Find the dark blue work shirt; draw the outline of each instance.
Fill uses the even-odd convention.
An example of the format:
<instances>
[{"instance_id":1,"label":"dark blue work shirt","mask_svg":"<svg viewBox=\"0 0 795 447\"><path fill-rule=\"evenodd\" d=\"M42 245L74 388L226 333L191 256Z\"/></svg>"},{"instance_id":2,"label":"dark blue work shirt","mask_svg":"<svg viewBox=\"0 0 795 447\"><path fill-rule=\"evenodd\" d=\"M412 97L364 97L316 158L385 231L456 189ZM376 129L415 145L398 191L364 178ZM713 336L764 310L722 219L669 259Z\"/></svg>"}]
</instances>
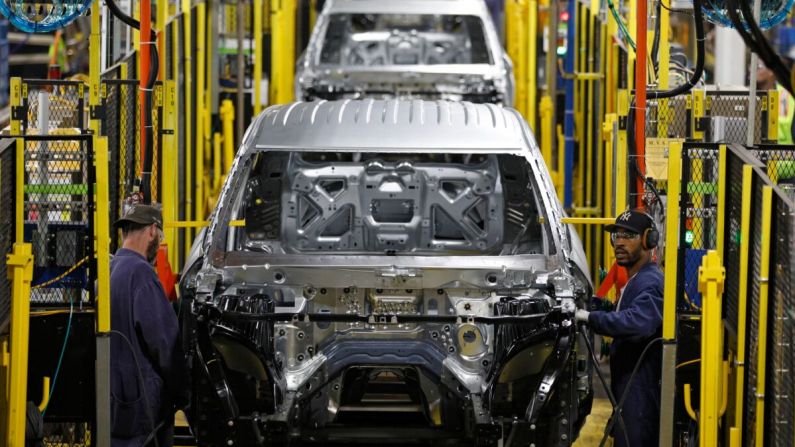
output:
<instances>
[{"instance_id":1,"label":"dark blue work shirt","mask_svg":"<svg viewBox=\"0 0 795 447\"><path fill-rule=\"evenodd\" d=\"M167 426L173 423L174 405L185 403L186 388L185 361L179 338L178 319L165 294L159 279L152 267L140 253L123 248L118 250L110 265L111 329L125 335L130 345L117 333L111 335L111 412L113 446L139 446L162 420L166 420Z\"/></svg>"},{"instance_id":2,"label":"dark blue work shirt","mask_svg":"<svg viewBox=\"0 0 795 447\"><path fill-rule=\"evenodd\" d=\"M635 377L630 385L630 376L643 351L652 340L661 336L662 322L664 278L658 266L654 262L644 265L624 288L616 310L608 312L596 311L590 313L588 321L590 327L597 333L614 338L610 353L611 389L617 401L627 392L622 413L631 447L658 445L662 344L658 341L653 344L641 362ZM613 433L616 447L626 446L626 439L616 420Z\"/></svg>"}]
</instances>

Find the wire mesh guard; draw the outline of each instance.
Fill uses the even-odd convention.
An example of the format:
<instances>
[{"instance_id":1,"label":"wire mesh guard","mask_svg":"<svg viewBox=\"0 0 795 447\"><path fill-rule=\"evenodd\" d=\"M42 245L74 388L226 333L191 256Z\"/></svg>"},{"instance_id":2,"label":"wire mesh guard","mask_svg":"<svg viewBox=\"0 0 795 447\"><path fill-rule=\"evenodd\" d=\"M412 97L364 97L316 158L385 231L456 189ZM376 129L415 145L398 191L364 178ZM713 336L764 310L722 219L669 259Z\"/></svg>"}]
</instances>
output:
<instances>
[{"instance_id":1,"label":"wire mesh guard","mask_svg":"<svg viewBox=\"0 0 795 447\"><path fill-rule=\"evenodd\" d=\"M748 92L734 92L708 91L705 100L705 112L709 119L709 126L707 130L706 141L724 143L732 143L745 144L747 141L749 105ZM768 92L759 90L755 104L754 137L754 144L764 143L769 139L767 130L768 116Z\"/></svg>"},{"instance_id":2,"label":"wire mesh guard","mask_svg":"<svg viewBox=\"0 0 795 447\"><path fill-rule=\"evenodd\" d=\"M101 128L101 135L108 137L110 190L110 221L114 222L122 215L124 199L134 191L134 182L140 175L141 170L140 143L140 120L139 85L137 80L109 80L103 80L103 97L102 101L104 112ZM162 141L162 103L163 91L162 84L157 83L153 93L153 103L156 109L152 121L155 132L153 140L152 193L152 201L158 201L160 189L160 149ZM118 237L111 237L111 252L115 252L120 242Z\"/></svg>"},{"instance_id":3,"label":"wire mesh guard","mask_svg":"<svg viewBox=\"0 0 795 447\"><path fill-rule=\"evenodd\" d=\"M726 278L724 290L723 309L724 319L728 327L733 333L737 332L738 325L739 305L740 260L742 235L741 230L741 223L743 199L742 194L743 172L743 161L729 153L726 162L726 171L728 175L726 181L726 216L724 226L725 241L724 246L724 265L726 269Z\"/></svg>"},{"instance_id":4,"label":"wire mesh guard","mask_svg":"<svg viewBox=\"0 0 795 447\"><path fill-rule=\"evenodd\" d=\"M746 397L745 414L744 420L748 426L754 426L757 417L763 417L763 415L757 415L755 406L756 398L756 388L758 373L759 323L760 312L766 311L760 308L759 299L761 282L762 238L762 233L768 230L762 227L762 212L763 182L759 177L753 176L751 223L749 238L750 245L749 256L749 285L747 310L748 314L747 326L748 344L746 365L746 379L748 384L745 388ZM752 429L748 431L748 445L753 445L755 433Z\"/></svg>"},{"instance_id":5,"label":"wire mesh guard","mask_svg":"<svg viewBox=\"0 0 795 447\"><path fill-rule=\"evenodd\" d=\"M657 138L685 138L689 136L689 132L687 106L687 102L685 96L681 96L668 99L651 100L647 103L646 126L646 136Z\"/></svg>"},{"instance_id":6,"label":"wire mesh guard","mask_svg":"<svg viewBox=\"0 0 795 447\"><path fill-rule=\"evenodd\" d=\"M76 422L67 422L65 423L46 423L44 426L44 436L42 441L42 445L48 447L87 447L92 445L92 440L90 426L88 423Z\"/></svg>"},{"instance_id":7,"label":"wire mesh guard","mask_svg":"<svg viewBox=\"0 0 795 447\"><path fill-rule=\"evenodd\" d=\"M57 136L28 136L24 138L24 240L31 243L34 257L34 268L31 295L31 305L56 305L61 306L71 303L88 303L93 301L94 286L93 257L94 172L92 164L91 137L82 135Z\"/></svg>"},{"instance_id":8,"label":"wire mesh guard","mask_svg":"<svg viewBox=\"0 0 795 447\"><path fill-rule=\"evenodd\" d=\"M792 201L777 193L774 197L771 268L771 281L769 293L769 334L768 339L769 389L765 391L771 405L766 405L766 441L768 445L795 445L795 421L792 417L795 413L795 378L792 373L795 369L795 356L792 345L795 334L795 291L793 287L795 279L795 266L791 258L795 248L795 212Z\"/></svg>"},{"instance_id":9,"label":"wire mesh guard","mask_svg":"<svg viewBox=\"0 0 795 447\"><path fill-rule=\"evenodd\" d=\"M35 80L27 80L23 82L22 91L24 114L22 118L22 130L25 135L41 135L57 129L72 129L80 133L85 129L86 118L84 106L86 89L84 83L77 81Z\"/></svg>"},{"instance_id":10,"label":"wire mesh guard","mask_svg":"<svg viewBox=\"0 0 795 447\"><path fill-rule=\"evenodd\" d=\"M6 274L7 268L7 260L6 255L12 252L15 236L15 206L16 200L15 196L16 162L16 145L14 139L0 140L0 211L0 233L0 327L10 317L11 297L11 283Z\"/></svg>"},{"instance_id":11,"label":"wire mesh guard","mask_svg":"<svg viewBox=\"0 0 795 447\"><path fill-rule=\"evenodd\" d=\"M709 249L715 249L717 245L717 205L718 149L713 145L705 145L685 144L683 154L683 199L681 213L684 229L681 233L679 260L680 277L683 282L683 287L679 289L679 309L686 311L698 311L701 306L701 295L698 289L698 270L702 263L702 259Z\"/></svg>"}]
</instances>

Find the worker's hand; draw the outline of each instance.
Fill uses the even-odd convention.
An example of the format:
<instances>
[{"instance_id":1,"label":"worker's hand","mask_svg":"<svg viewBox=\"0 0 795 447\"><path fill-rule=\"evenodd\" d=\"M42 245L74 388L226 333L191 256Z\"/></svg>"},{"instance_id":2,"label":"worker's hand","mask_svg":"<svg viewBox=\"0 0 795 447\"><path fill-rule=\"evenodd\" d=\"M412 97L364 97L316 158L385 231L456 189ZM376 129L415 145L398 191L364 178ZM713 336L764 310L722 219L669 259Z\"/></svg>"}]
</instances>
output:
<instances>
[{"instance_id":1,"label":"worker's hand","mask_svg":"<svg viewBox=\"0 0 795 447\"><path fill-rule=\"evenodd\" d=\"M611 301L597 296L593 296L589 303L589 311L604 311L608 312L614 310L614 305Z\"/></svg>"},{"instance_id":2,"label":"worker's hand","mask_svg":"<svg viewBox=\"0 0 795 447\"><path fill-rule=\"evenodd\" d=\"M575 313L575 320L578 322L583 322L587 323L588 322L589 312L583 309L577 309Z\"/></svg>"}]
</instances>

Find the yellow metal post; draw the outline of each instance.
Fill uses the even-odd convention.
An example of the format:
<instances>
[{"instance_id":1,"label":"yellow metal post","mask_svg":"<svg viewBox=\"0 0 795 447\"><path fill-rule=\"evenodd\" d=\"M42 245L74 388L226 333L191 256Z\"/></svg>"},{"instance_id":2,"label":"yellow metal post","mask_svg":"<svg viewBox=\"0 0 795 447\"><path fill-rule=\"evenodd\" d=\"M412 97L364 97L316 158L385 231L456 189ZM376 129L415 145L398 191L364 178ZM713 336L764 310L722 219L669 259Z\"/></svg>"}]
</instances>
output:
<instances>
[{"instance_id":1,"label":"yellow metal post","mask_svg":"<svg viewBox=\"0 0 795 447\"><path fill-rule=\"evenodd\" d=\"M552 134L547 129L552 129L553 111L554 111L552 101L550 97L546 95L541 98L540 107L540 117L541 121L540 128L544 130L541 133L541 152L547 167L550 171L554 178L556 170L552 162Z\"/></svg>"},{"instance_id":2,"label":"yellow metal post","mask_svg":"<svg viewBox=\"0 0 795 447\"><path fill-rule=\"evenodd\" d=\"M618 133L618 142L615 157L615 190L614 194L615 200L616 213L619 213L627 208L627 187L629 179L628 172L628 142L626 129L620 129ZM624 117L628 116L629 108L629 92L626 90L621 90L618 95L619 103L619 114Z\"/></svg>"},{"instance_id":3,"label":"yellow metal post","mask_svg":"<svg viewBox=\"0 0 795 447\"><path fill-rule=\"evenodd\" d=\"M30 244L24 243L15 243L13 252L7 256L8 279L12 282L11 300L10 347L10 383L6 416L7 437L5 441L8 447L25 447L26 406L29 324L30 296L30 284L32 279L33 265L32 249Z\"/></svg>"},{"instance_id":4,"label":"yellow metal post","mask_svg":"<svg viewBox=\"0 0 795 447\"><path fill-rule=\"evenodd\" d=\"M755 446L760 447L764 446L765 406L767 350L767 331L770 257L772 224L772 197L773 187L764 185L762 192L762 217L759 286L758 339L755 415Z\"/></svg>"},{"instance_id":5,"label":"yellow metal post","mask_svg":"<svg viewBox=\"0 0 795 447\"><path fill-rule=\"evenodd\" d=\"M95 403L97 430L95 437L96 444L100 447L109 447L111 442L110 423L110 340L108 336L110 329L110 289L109 284L110 274L109 270L110 258L110 217L109 178L108 170L109 160L107 137L100 137L101 122L97 114L95 119L90 120L90 127L93 133L92 148L94 152L96 179L95 248L96 252L97 274L95 313L97 337L96 341L95 384ZM92 6L91 23L91 33L89 43L89 105L92 110L100 106L101 18L101 2L96 0Z\"/></svg>"},{"instance_id":6,"label":"yellow metal post","mask_svg":"<svg viewBox=\"0 0 795 447\"><path fill-rule=\"evenodd\" d=\"M293 100L293 85L295 69L295 40L296 0L271 0L271 24L272 36L270 98L270 104L284 104Z\"/></svg>"},{"instance_id":7,"label":"yellow metal post","mask_svg":"<svg viewBox=\"0 0 795 447\"><path fill-rule=\"evenodd\" d=\"M724 251L725 232L724 228L725 222L726 186L726 172L727 149L725 145L719 145L718 174L718 185L716 223L716 249L719 255L722 259Z\"/></svg>"},{"instance_id":8,"label":"yellow metal post","mask_svg":"<svg viewBox=\"0 0 795 447\"><path fill-rule=\"evenodd\" d=\"M538 0L529 0L527 8L527 34L528 38L527 47L527 83L526 94L527 98L526 111L526 118L532 130L536 131L537 107L537 59L538 61L537 48L538 20Z\"/></svg>"},{"instance_id":9,"label":"yellow metal post","mask_svg":"<svg viewBox=\"0 0 795 447\"><path fill-rule=\"evenodd\" d=\"M224 172L227 173L231 168L233 161L235 152L234 147L234 115L235 111L234 106L231 100L224 100L220 108L220 114L222 123L223 137L223 144Z\"/></svg>"},{"instance_id":10,"label":"yellow metal post","mask_svg":"<svg viewBox=\"0 0 795 447\"><path fill-rule=\"evenodd\" d=\"M505 4L506 30L506 50L514 65L515 89L514 106L527 120L527 107L528 101L526 87L527 89L527 65L528 46L525 20L526 16L525 11L527 7L527 0L508 0Z\"/></svg>"},{"instance_id":11,"label":"yellow metal post","mask_svg":"<svg viewBox=\"0 0 795 447\"><path fill-rule=\"evenodd\" d=\"M24 142L22 138L16 138L16 164L15 201L15 241L21 243L24 238L24 208L23 204L24 198ZM21 78L15 77L10 79L10 104L13 111L15 107L22 107L22 82ZM11 135L20 136L22 135L21 119L12 119L10 123Z\"/></svg>"},{"instance_id":12,"label":"yellow metal post","mask_svg":"<svg viewBox=\"0 0 795 447\"><path fill-rule=\"evenodd\" d=\"M176 220L176 213L178 206L178 175L163 175L161 179L162 189L162 197L163 219L167 221ZM176 129L176 110L177 106L176 87L174 80L166 80L164 87L164 128L171 130ZM162 173L178 173L176 138L173 132L164 134L162 138L163 142L162 159L163 164ZM172 266L178 266L179 254L177 248L177 232L172 229L165 229L164 232L166 244L169 248L169 261Z\"/></svg>"},{"instance_id":13,"label":"yellow metal post","mask_svg":"<svg viewBox=\"0 0 795 447\"><path fill-rule=\"evenodd\" d=\"M315 26L317 19L317 0L310 0L309 5L310 8L309 13L309 24L310 30L313 30Z\"/></svg>"},{"instance_id":14,"label":"yellow metal post","mask_svg":"<svg viewBox=\"0 0 795 447\"><path fill-rule=\"evenodd\" d=\"M677 279L677 250L679 238L679 218L680 214L679 199L681 191L681 170L682 142L669 143L668 160L668 198L666 206L665 237L665 255L663 314L663 326L662 330L663 346L660 424L660 447L673 445L674 410L676 349L676 319Z\"/></svg>"},{"instance_id":15,"label":"yellow metal post","mask_svg":"<svg viewBox=\"0 0 795 447\"><path fill-rule=\"evenodd\" d=\"M204 129L206 108L205 101L205 67L206 61L205 50L207 17L206 12L206 3L200 1L196 6L197 33L196 40L196 62L197 66L196 95L195 119L196 127L196 143L194 148L195 152L194 205L194 219L199 220L204 219L204 199L205 195L204 172L205 133Z\"/></svg>"},{"instance_id":16,"label":"yellow metal post","mask_svg":"<svg viewBox=\"0 0 795 447\"><path fill-rule=\"evenodd\" d=\"M261 86L262 82L263 60L263 0L253 0L254 18L254 51L253 84L254 116L258 115L262 109L262 90ZM310 16L314 11L314 6L310 6Z\"/></svg>"},{"instance_id":17,"label":"yellow metal post","mask_svg":"<svg viewBox=\"0 0 795 447\"><path fill-rule=\"evenodd\" d=\"M663 338L667 340L675 339L676 316L677 250L679 239L679 196L681 192L681 167L682 143L678 142L669 143L668 170L668 189L665 230L665 275L663 317Z\"/></svg>"},{"instance_id":18,"label":"yellow metal post","mask_svg":"<svg viewBox=\"0 0 795 447\"><path fill-rule=\"evenodd\" d=\"M752 187L753 167L746 164L743 168L742 195L742 203L740 229L740 236L738 294L737 346L735 384L734 424L730 430L731 447L739 447L743 431L744 384L745 374L744 368L745 364L746 324L749 254L750 244L750 226Z\"/></svg>"},{"instance_id":19,"label":"yellow metal post","mask_svg":"<svg viewBox=\"0 0 795 447\"><path fill-rule=\"evenodd\" d=\"M193 63L192 58L193 39L192 32L192 0L182 0L182 5L184 36L183 46L185 55L183 72L189 74L184 79L184 132L185 164L184 189L185 193L184 201L185 205L184 214L189 219L193 214L193 200L194 188L193 179L190 175L190 169L193 164L194 144L193 121L196 117L193 107L192 95L193 89L192 67ZM193 234L192 229L186 229L184 233L185 247L183 259L187 259L190 251Z\"/></svg>"},{"instance_id":20,"label":"yellow metal post","mask_svg":"<svg viewBox=\"0 0 795 447\"><path fill-rule=\"evenodd\" d=\"M723 368L722 325L721 298L724 289L725 271L717 251L711 250L703 258L702 265L699 269L699 290L702 295L701 354L700 383L700 406L699 429L700 445L707 446L718 446L718 427L722 399L721 388Z\"/></svg>"}]
</instances>

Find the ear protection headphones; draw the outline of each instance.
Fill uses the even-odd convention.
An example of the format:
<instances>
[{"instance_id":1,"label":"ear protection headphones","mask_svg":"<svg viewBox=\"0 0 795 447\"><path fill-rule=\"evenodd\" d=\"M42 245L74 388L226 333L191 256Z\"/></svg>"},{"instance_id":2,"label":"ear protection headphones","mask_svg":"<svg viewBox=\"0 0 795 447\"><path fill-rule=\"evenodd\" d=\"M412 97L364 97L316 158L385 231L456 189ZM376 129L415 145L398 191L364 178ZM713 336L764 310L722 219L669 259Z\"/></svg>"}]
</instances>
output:
<instances>
[{"instance_id":1,"label":"ear protection headphones","mask_svg":"<svg viewBox=\"0 0 795 447\"><path fill-rule=\"evenodd\" d=\"M657 247L659 242L659 232L656 227L655 223L652 217L644 213L644 214L649 220L651 226L644 231L643 235L641 235L641 241L642 247L646 250L650 250Z\"/></svg>"}]
</instances>

